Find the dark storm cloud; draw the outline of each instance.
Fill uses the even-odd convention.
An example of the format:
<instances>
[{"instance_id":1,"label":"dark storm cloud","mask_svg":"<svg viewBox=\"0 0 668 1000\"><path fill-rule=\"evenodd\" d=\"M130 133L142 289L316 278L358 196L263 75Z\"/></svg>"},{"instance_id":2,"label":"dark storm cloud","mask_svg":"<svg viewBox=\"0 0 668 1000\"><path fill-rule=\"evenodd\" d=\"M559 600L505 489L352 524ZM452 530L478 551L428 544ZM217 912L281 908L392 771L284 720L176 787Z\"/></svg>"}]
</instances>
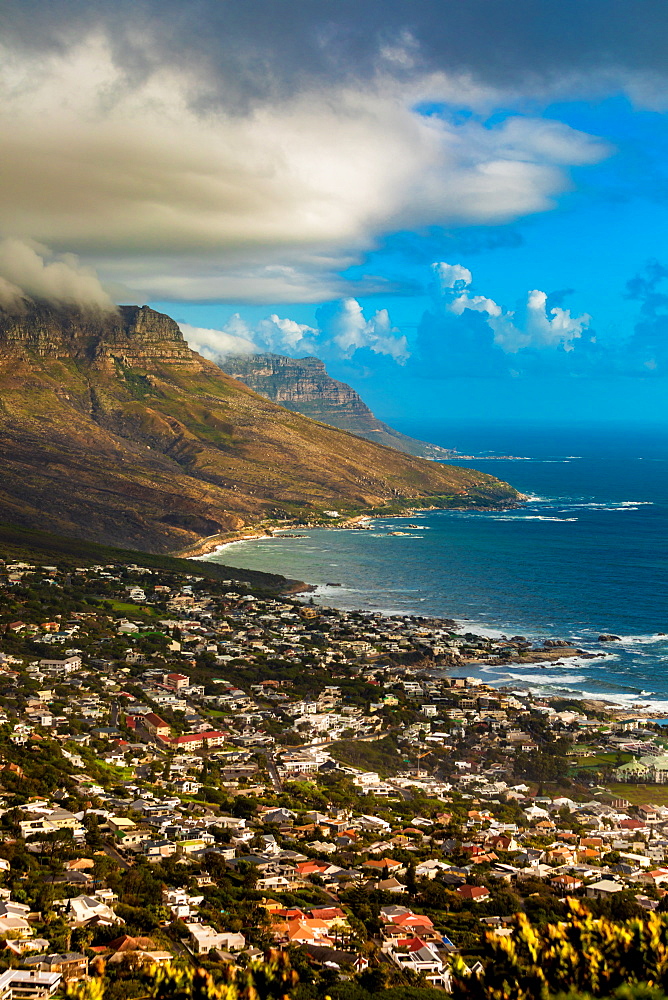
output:
<instances>
[{"instance_id":1,"label":"dark storm cloud","mask_svg":"<svg viewBox=\"0 0 668 1000\"><path fill-rule=\"evenodd\" d=\"M507 227L520 218L552 209L571 184L570 168L595 163L614 152L610 146L553 118L541 118L539 103L557 95L628 89L651 98L663 94L666 7L654 2L498 0L221 0L10 0L0 7L0 123L4 149L0 162L0 237L80 256L84 266L95 265L108 288L126 287L122 297L232 302L318 302L376 292L410 295L416 287L401 277L364 276L355 284L342 276L393 233L405 233L406 246L388 244L389 255L414 250L424 263L519 240ZM430 235L421 251L410 234Z\"/></svg>"},{"instance_id":2,"label":"dark storm cloud","mask_svg":"<svg viewBox=\"0 0 668 1000\"><path fill-rule=\"evenodd\" d=\"M485 85L534 93L575 77L635 78L636 88L651 97L668 66L668 10L664 0L413 0L191 0L58 0L25 0L4 5L0 26L4 39L27 49L64 49L92 29L100 28L114 40L115 59L132 79L152 70L157 61L192 65L194 59L211 78L224 84L222 93L216 85L209 97L213 102L222 96L227 104L295 92L307 82L365 78L376 74L378 55L400 77L431 70L469 74Z\"/></svg>"}]
</instances>

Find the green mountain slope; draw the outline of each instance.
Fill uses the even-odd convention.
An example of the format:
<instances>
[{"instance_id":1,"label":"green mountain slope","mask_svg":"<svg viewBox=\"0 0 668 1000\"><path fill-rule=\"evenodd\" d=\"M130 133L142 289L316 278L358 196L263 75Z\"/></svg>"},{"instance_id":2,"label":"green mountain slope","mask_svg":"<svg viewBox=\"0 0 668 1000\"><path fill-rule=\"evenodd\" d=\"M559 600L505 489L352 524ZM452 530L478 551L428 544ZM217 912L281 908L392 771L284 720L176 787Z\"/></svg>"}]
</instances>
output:
<instances>
[{"instance_id":1,"label":"green mountain slope","mask_svg":"<svg viewBox=\"0 0 668 1000\"><path fill-rule=\"evenodd\" d=\"M483 473L423 461L371 443L289 411L256 394L189 349L174 321L145 307L121 307L117 313L94 315L37 304L19 316L0 315L0 521L150 552L169 552L193 546L204 536L223 535L263 522L322 518L329 508L348 514L408 506L500 506L517 501L514 489Z\"/></svg>"}]
</instances>

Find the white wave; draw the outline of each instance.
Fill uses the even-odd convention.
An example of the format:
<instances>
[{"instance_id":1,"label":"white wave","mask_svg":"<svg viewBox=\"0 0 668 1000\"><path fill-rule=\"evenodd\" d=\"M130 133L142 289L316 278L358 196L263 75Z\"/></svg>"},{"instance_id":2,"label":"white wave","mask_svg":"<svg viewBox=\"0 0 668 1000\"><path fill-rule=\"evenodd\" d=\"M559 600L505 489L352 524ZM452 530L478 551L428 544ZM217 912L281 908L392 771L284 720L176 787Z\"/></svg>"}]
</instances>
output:
<instances>
[{"instance_id":1,"label":"white wave","mask_svg":"<svg viewBox=\"0 0 668 1000\"><path fill-rule=\"evenodd\" d=\"M637 645L647 645L659 643L668 643L668 634L658 633L647 635L620 635L618 640L613 644L623 646L623 647Z\"/></svg>"},{"instance_id":2,"label":"white wave","mask_svg":"<svg viewBox=\"0 0 668 1000\"><path fill-rule=\"evenodd\" d=\"M530 690L532 694L537 694L543 697L553 697L569 695L574 699L581 700L582 696L580 690L568 686L558 687L547 685L543 688L536 687ZM526 686L525 688L515 689L512 693L519 696L526 696L529 689Z\"/></svg>"},{"instance_id":3,"label":"white wave","mask_svg":"<svg viewBox=\"0 0 668 1000\"><path fill-rule=\"evenodd\" d=\"M651 699L635 694L605 693L582 691L580 695L581 698L600 701L608 701L628 709L646 710L652 712L668 712L668 701L659 699Z\"/></svg>"},{"instance_id":4,"label":"white wave","mask_svg":"<svg viewBox=\"0 0 668 1000\"><path fill-rule=\"evenodd\" d=\"M250 543L270 541L273 540L272 536L266 535L263 536L249 535L238 539L217 545L211 552L198 556L188 557L194 560L207 561L216 561L215 556L234 546L246 545ZM281 536L284 537L291 537L289 536Z\"/></svg>"},{"instance_id":5,"label":"white wave","mask_svg":"<svg viewBox=\"0 0 668 1000\"><path fill-rule=\"evenodd\" d=\"M533 683L527 680L524 687L515 689L514 693L519 696L526 695L528 689L534 693L553 697L560 694L567 694L575 700L587 700L610 703L631 711L641 711L656 714L664 712L668 715L668 701L654 697L648 692L624 692L603 690L599 691L593 691L563 683L557 682ZM518 681L510 674L499 676L494 683L501 686L506 686L513 682L517 685Z\"/></svg>"},{"instance_id":6,"label":"white wave","mask_svg":"<svg viewBox=\"0 0 668 1000\"><path fill-rule=\"evenodd\" d=\"M555 506L565 510L576 510L583 509L601 511L617 510L649 505L655 505L650 501L635 501L631 500L617 501L597 501L574 498L570 500L563 498L554 500Z\"/></svg>"},{"instance_id":7,"label":"white wave","mask_svg":"<svg viewBox=\"0 0 668 1000\"><path fill-rule=\"evenodd\" d=\"M587 681L587 675L583 674L553 674L547 673L530 673L526 674L516 673L509 673L508 677L513 680L529 684L545 685L558 684L580 684Z\"/></svg>"},{"instance_id":8,"label":"white wave","mask_svg":"<svg viewBox=\"0 0 668 1000\"><path fill-rule=\"evenodd\" d=\"M456 634L464 635L468 633L488 638L494 639L507 638L511 629L502 630L471 621L464 621L458 620L454 630ZM517 632L513 634L521 634Z\"/></svg>"},{"instance_id":9,"label":"white wave","mask_svg":"<svg viewBox=\"0 0 668 1000\"><path fill-rule=\"evenodd\" d=\"M512 669L517 677L519 671L529 670L537 679L545 679L549 677L549 673L542 673L543 670L550 671L557 667L565 671L557 677L568 679L568 674L574 670L578 672L584 669L588 671L591 666L600 663L602 658L591 659L586 656L575 656L565 658L564 662L554 661L529 661L521 663L500 664L487 664L478 668L483 672L493 673L497 670L505 670ZM587 672L583 679L589 676ZM575 682L573 677L569 678Z\"/></svg>"},{"instance_id":10,"label":"white wave","mask_svg":"<svg viewBox=\"0 0 668 1000\"><path fill-rule=\"evenodd\" d=\"M514 515L509 515L493 516L489 519L497 521L538 521L561 522L574 522L578 520L578 518L566 518L554 516L536 515Z\"/></svg>"},{"instance_id":11,"label":"white wave","mask_svg":"<svg viewBox=\"0 0 668 1000\"><path fill-rule=\"evenodd\" d=\"M315 591L310 593L315 597L330 596L334 597L335 595L359 593L354 588L350 588L342 585L338 586L330 584L320 584L322 585L317 585Z\"/></svg>"}]
</instances>

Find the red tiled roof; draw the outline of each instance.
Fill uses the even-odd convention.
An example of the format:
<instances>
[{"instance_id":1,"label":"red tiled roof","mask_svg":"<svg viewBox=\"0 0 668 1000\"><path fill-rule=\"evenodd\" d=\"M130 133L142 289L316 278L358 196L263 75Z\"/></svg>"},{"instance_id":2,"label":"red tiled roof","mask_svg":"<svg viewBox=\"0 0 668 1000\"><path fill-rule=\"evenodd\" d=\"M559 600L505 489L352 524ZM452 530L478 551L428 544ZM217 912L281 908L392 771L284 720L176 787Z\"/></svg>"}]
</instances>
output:
<instances>
[{"instance_id":1,"label":"red tiled roof","mask_svg":"<svg viewBox=\"0 0 668 1000\"><path fill-rule=\"evenodd\" d=\"M166 722L155 713L150 713L145 716L145 721L157 728L170 728L169 724Z\"/></svg>"},{"instance_id":2,"label":"red tiled roof","mask_svg":"<svg viewBox=\"0 0 668 1000\"><path fill-rule=\"evenodd\" d=\"M459 886L456 890L457 893L464 898L471 899L477 899L490 895L489 890L483 887L469 885L465 885Z\"/></svg>"},{"instance_id":3,"label":"red tiled roof","mask_svg":"<svg viewBox=\"0 0 668 1000\"><path fill-rule=\"evenodd\" d=\"M174 738L170 741L173 743L180 744L214 738L225 738L225 733L218 731L207 731L202 733L188 734Z\"/></svg>"}]
</instances>

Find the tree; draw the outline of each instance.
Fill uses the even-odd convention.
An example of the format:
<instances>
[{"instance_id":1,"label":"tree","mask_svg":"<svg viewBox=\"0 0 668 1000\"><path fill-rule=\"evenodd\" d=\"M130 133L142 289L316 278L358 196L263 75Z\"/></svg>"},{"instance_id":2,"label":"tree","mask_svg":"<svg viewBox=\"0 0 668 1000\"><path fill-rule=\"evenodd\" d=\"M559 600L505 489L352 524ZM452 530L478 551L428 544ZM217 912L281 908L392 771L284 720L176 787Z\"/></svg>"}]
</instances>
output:
<instances>
[{"instance_id":1,"label":"tree","mask_svg":"<svg viewBox=\"0 0 668 1000\"><path fill-rule=\"evenodd\" d=\"M415 863L412 859L408 864L406 871L405 882L408 894L410 898L414 899L418 892L418 889L416 875L416 867Z\"/></svg>"},{"instance_id":2,"label":"tree","mask_svg":"<svg viewBox=\"0 0 668 1000\"><path fill-rule=\"evenodd\" d=\"M243 861L239 863L238 869L242 877L242 885L245 891L254 891L258 878L258 874L256 866L249 862Z\"/></svg>"}]
</instances>

